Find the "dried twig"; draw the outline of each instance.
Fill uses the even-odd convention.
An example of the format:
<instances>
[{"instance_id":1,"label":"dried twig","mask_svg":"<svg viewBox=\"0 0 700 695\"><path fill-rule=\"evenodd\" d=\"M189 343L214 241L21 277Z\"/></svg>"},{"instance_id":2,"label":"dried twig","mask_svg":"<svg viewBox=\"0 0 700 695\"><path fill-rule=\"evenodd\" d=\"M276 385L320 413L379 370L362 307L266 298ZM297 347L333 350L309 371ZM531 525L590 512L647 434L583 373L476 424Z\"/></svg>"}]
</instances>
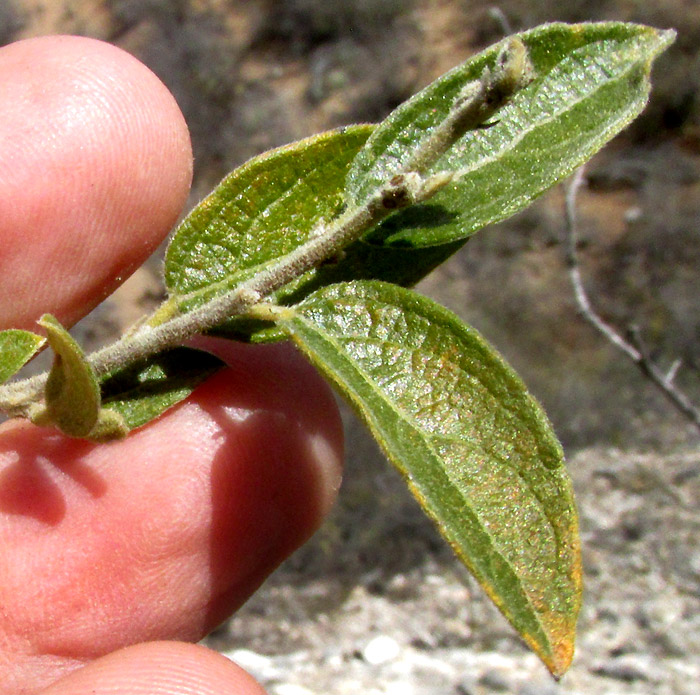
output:
<instances>
[{"instance_id":1,"label":"dried twig","mask_svg":"<svg viewBox=\"0 0 700 695\"><path fill-rule=\"evenodd\" d=\"M566 190L565 205L565 246L566 262L570 279L578 306L582 316L592 325L613 345L637 365L640 370L693 425L700 432L700 410L691 400L675 383L675 378L681 364L681 360L675 360L668 371L664 372L651 357L645 347L638 328L632 327L628 330L629 337L625 338L610 325L603 320L593 307L583 284L577 248L578 241L576 209L577 196L584 182L584 167L580 167L573 176Z\"/></svg>"}]
</instances>

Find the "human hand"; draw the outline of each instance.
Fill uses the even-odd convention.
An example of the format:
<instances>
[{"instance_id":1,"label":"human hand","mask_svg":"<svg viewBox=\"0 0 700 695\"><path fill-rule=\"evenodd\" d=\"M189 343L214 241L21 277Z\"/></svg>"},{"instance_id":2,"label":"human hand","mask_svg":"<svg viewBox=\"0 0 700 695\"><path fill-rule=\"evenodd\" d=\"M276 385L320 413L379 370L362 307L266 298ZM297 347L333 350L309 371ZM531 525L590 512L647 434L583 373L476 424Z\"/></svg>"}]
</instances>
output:
<instances>
[{"instance_id":1,"label":"human hand","mask_svg":"<svg viewBox=\"0 0 700 695\"><path fill-rule=\"evenodd\" d=\"M194 644L248 598L266 576L316 529L333 500L340 481L342 430L332 395L317 374L287 346L256 347L211 340L206 346L231 365L199 387L189 399L122 441L101 445L75 440L21 421L0 425L0 680L3 694L161 693L254 695L263 692L254 680L224 657ZM76 37L43 37L0 48L0 328L36 329L34 321L47 311L69 326L105 297L147 257L169 231L186 199L191 173L191 152L186 125L170 93L140 62L111 45Z\"/></svg>"}]
</instances>

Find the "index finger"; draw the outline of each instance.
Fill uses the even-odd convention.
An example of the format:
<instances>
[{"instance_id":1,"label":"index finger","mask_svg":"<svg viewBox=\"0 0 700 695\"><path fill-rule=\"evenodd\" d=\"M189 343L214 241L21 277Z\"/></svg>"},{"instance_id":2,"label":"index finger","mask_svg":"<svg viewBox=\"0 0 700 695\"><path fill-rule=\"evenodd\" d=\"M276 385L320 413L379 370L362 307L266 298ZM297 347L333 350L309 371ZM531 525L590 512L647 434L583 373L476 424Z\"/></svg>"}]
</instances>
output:
<instances>
[{"instance_id":1,"label":"index finger","mask_svg":"<svg viewBox=\"0 0 700 695\"><path fill-rule=\"evenodd\" d=\"M171 93L145 65L115 46L83 37L53 36L25 40L0 48L0 264L0 328L33 328L34 321L46 311L55 314L65 325L74 323L108 295L151 254L175 222L186 199L191 180L192 156L187 125Z\"/></svg>"}]
</instances>

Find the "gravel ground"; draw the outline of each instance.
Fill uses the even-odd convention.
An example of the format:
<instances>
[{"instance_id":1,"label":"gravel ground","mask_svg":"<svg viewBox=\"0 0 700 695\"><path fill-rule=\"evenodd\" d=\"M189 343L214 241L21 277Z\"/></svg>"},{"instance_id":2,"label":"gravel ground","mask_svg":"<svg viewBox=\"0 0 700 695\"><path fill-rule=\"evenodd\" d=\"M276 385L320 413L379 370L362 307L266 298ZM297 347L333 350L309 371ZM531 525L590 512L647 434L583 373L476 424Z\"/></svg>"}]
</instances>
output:
<instances>
[{"instance_id":1,"label":"gravel ground","mask_svg":"<svg viewBox=\"0 0 700 695\"><path fill-rule=\"evenodd\" d=\"M700 517L696 504L700 491L700 452L661 456L628 454L610 450L588 450L575 455L570 464L579 499L585 570L585 598L574 665L559 683L555 683L457 563L444 563L441 556L428 556L420 566L388 576L368 569L352 587L330 576L291 585L284 566L229 624L212 636L208 642L251 671L274 695L304 695L357 693L391 695L482 695L501 692L522 695L695 695L700 679Z\"/></svg>"}]
</instances>

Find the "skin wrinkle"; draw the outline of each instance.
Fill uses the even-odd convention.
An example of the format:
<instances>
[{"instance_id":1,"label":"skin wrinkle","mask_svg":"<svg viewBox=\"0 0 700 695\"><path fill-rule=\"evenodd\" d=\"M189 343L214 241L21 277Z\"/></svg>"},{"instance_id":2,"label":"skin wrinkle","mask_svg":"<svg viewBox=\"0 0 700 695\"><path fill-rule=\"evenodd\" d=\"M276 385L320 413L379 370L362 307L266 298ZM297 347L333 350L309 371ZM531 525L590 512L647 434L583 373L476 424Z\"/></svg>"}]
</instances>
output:
<instances>
[{"instance_id":1,"label":"skin wrinkle","mask_svg":"<svg viewBox=\"0 0 700 695\"><path fill-rule=\"evenodd\" d=\"M217 695L223 693L257 695L264 695L264 691L255 680L232 662L224 657L200 646L165 642L129 647L90 666L85 671L72 674L46 691L43 695L74 695L78 693L98 693L102 695L127 692L131 695ZM132 668L129 680L119 673L119 663L126 658L130 660ZM102 688L95 687L95 683L104 684ZM91 680L85 677L90 672Z\"/></svg>"}]
</instances>

